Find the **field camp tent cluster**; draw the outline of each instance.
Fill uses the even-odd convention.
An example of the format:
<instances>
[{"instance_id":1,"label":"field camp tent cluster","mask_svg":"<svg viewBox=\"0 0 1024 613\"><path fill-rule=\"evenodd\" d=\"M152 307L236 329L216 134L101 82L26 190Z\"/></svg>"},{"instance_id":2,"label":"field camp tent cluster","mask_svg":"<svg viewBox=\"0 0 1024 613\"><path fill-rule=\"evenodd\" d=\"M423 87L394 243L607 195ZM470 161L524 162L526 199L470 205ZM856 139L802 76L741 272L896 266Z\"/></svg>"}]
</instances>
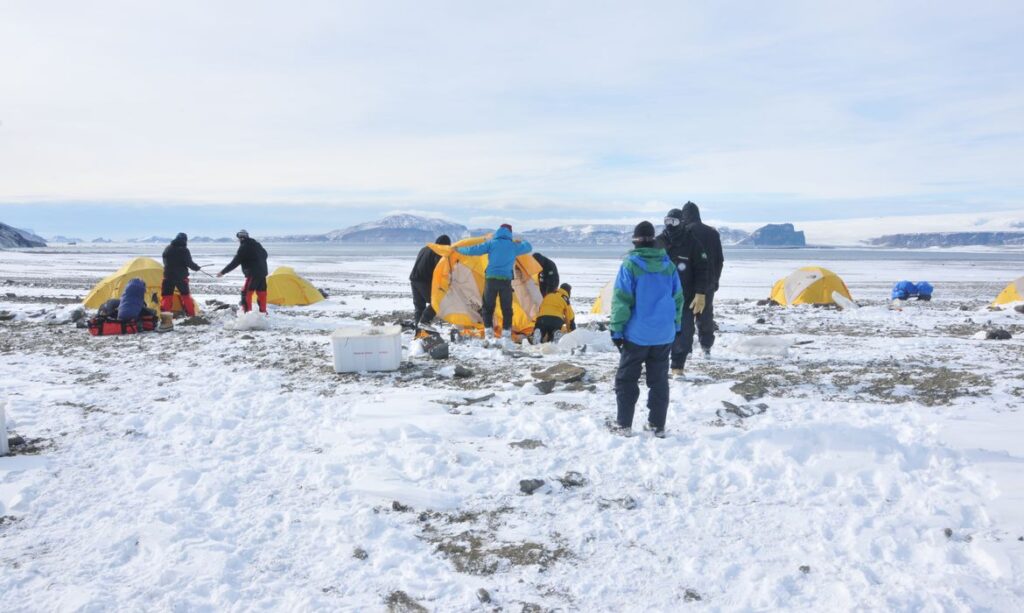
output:
<instances>
[{"instance_id":1,"label":"field camp tent cluster","mask_svg":"<svg viewBox=\"0 0 1024 613\"><path fill-rule=\"evenodd\" d=\"M165 270L159 262L147 257L137 257L127 262L117 270L97 283L90 291L83 301L83 306L90 309L98 309L106 301L119 298L130 280L138 278L146 284L145 302L148 308L159 311L161 307L161 284ZM267 277L268 303L280 306L299 306L315 304L325 299L322 293L306 280L297 274L292 267L281 266ZM179 291L175 291L172 312L177 314L184 311Z\"/></svg>"}]
</instances>

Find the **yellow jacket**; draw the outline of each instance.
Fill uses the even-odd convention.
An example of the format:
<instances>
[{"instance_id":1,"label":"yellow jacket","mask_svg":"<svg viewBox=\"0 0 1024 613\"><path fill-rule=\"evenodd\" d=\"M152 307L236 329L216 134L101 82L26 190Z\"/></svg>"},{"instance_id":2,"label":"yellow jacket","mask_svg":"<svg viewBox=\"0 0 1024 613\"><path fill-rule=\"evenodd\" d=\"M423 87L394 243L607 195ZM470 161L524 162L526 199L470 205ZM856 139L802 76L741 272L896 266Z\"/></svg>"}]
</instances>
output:
<instances>
[{"instance_id":1,"label":"yellow jacket","mask_svg":"<svg viewBox=\"0 0 1024 613\"><path fill-rule=\"evenodd\" d=\"M570 303L569 295L564 289L559 289L546 295L543 300L538 313L538 317L543 316L551 316L561 318L567 325L574 320L575 315Z\"/></svg>"}]
</instances>

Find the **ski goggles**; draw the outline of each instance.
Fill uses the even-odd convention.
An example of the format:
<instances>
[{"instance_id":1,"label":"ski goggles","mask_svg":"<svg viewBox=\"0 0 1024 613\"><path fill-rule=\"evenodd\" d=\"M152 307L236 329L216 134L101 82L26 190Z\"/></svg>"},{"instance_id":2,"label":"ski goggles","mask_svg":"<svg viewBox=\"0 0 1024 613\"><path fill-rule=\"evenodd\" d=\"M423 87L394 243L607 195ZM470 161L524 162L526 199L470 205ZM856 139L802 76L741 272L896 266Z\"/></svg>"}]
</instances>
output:
<instances>
[{"instance_id":1,"label":"ski goggles","mask_svg":"<svg viewBox=\"0 0 1024 613\"><path fill-rule=\"evenodd\" d=\"M666 217L664 220L664 225L667 226L672 227L680 225L682 222L678 218L672 217Z\"/></svg>"}]
</instances>

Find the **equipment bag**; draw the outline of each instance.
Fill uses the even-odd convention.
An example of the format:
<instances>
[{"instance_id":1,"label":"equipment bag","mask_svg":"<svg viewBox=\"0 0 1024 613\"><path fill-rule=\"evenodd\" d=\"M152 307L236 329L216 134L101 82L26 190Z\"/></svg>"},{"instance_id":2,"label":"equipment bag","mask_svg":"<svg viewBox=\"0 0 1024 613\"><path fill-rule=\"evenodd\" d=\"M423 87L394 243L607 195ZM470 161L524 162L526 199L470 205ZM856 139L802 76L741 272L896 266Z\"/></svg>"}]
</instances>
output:
<instances>
[{"instance_id":1,"label":"equipment bag","mask_svg":"<svg viewBox=\"0 0 1024 613\"><path fill-rule=\"evenodd\" d=\"M98 316L89 319L88 324L89 333L94 336L102 336L135 334L141 331L152 331L156 329L157 324L157 320L156 316L150 313L143 313L139 318L125 321Z\"/></svg>"}]
</instances>

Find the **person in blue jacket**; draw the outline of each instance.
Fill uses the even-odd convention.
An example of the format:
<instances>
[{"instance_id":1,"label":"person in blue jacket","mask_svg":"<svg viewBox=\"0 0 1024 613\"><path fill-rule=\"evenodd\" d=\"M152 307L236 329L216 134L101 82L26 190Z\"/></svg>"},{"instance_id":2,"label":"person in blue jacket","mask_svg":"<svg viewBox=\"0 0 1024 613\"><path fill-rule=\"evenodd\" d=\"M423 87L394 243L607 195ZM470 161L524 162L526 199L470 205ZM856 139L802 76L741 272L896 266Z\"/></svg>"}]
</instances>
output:
<instances>
[{"instance_id":1,"label":"person in blue jacket","mask_svg":"<svg viewBox=\"0 0 1024 613\"><path fill-rule=\"evenodd\" d=\"M119 302L118 311L118 319L122 321L127 321L137 319L140 315L145 306L145 300L146 284L141 278L133 278L126 285Z\"/></svg>"},{"instance_id":2,"label":"person in blue jacket","mask_svg":"<svg viewBox=\"0 0 1024 613\"><path fill-rule=\"evenodd\" d=\"M455 249L460 254L470 256L488 255L488 264L485 271L485 284L482 309L486 338L493 338L493 321L496 299L500 300L502 312L502 337L511 340L513 291L511 283L514 277L514 266L516 257L532 252L532 247L527 240L513 240L512 225L502 224L487 241L470 247L459 247Z\"/></svg>"},{"instance_id":3,"label":"person in blue jacket","mask_svg":"<svg viewBox=\"0 0 1024 613\"><path fill-rule=\"evenodd\" d=\"M682 326L684 299L682 286L676 266L663 248L656 247L654 225L645 221L636 226L633 236L634 248L622 263L614 285L609 327L613 341L620 350L620 361L615 380L617 416L613 431L626 434L631 430L636 404L639 398L639 380L642 370L646 367L648 419L645 428L659 438L664 437L669 399L669 369L672 346Z\"/></svg>"}]
</instances>

